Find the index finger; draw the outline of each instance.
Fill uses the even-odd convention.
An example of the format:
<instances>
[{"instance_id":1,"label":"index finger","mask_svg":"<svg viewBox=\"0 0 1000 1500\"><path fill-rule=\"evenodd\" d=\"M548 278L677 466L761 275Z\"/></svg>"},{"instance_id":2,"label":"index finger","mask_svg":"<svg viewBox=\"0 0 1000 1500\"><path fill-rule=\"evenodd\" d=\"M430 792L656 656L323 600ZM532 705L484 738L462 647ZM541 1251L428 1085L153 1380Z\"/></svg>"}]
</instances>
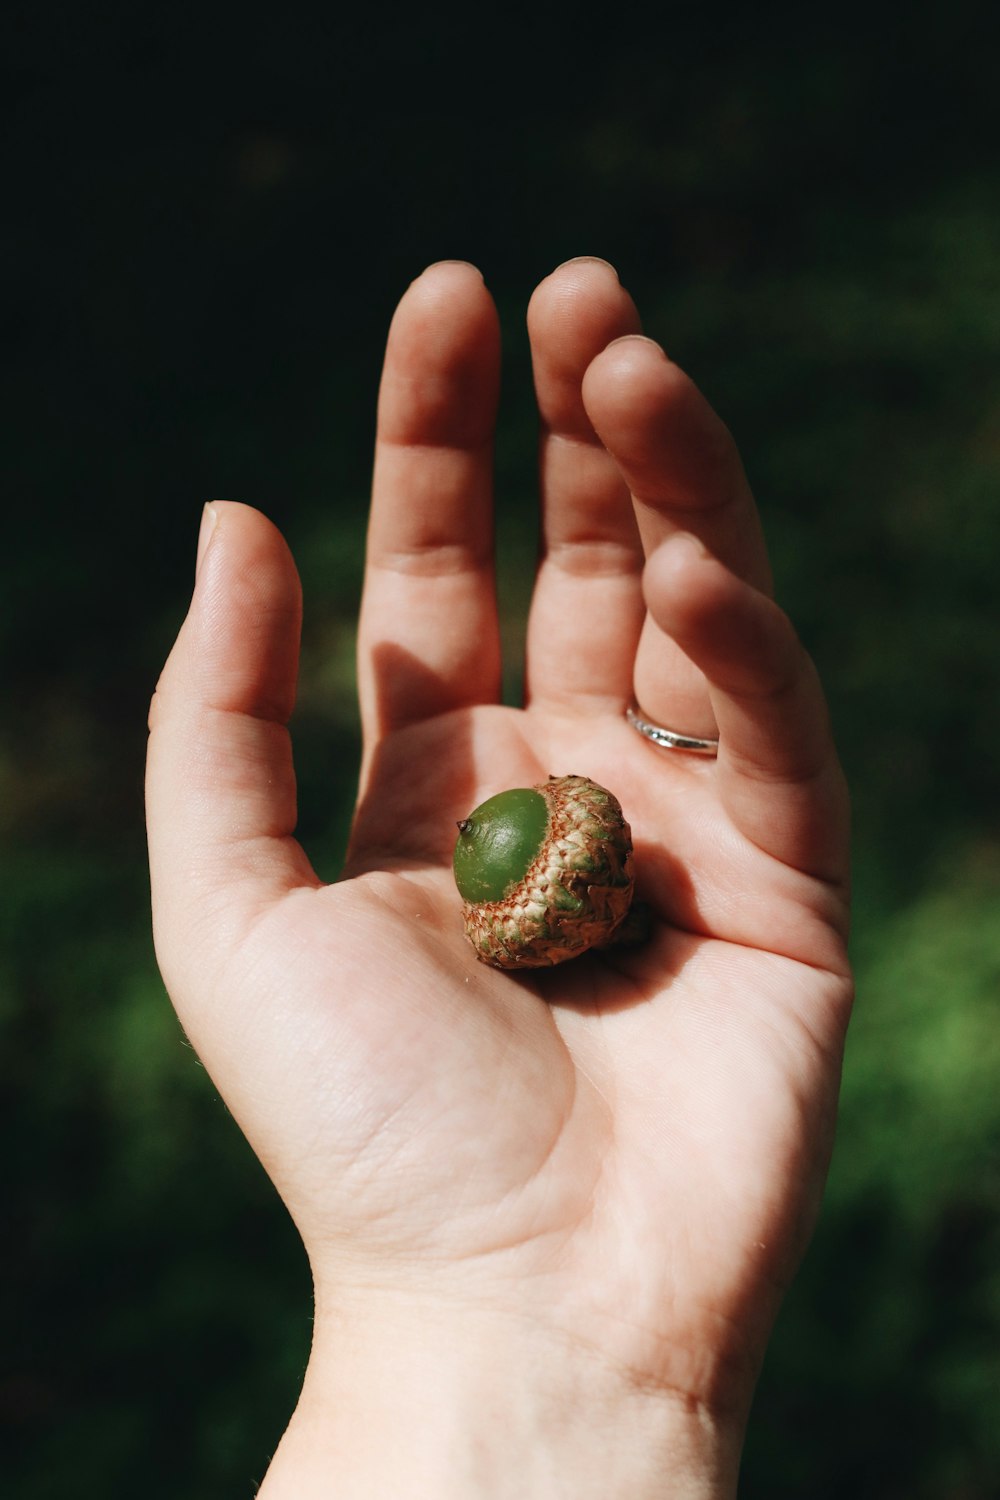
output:
<instances>
[{"instance_id":1,"label":"index finger","mask_svg":"<svg viewBox=\"0 0 1000 1500\"><path fill-rule=\"evenodd\" d=\"M492 502L493 440L499 389L500 339L496 309L477 269L463 262L444 262L428 268L404 294L390 327L379 397L375 459L364 590L359 631L359 692L366 751L385 732L437 713L499 697L499 632L495 601Z\"/></svg>"}]
</instances>

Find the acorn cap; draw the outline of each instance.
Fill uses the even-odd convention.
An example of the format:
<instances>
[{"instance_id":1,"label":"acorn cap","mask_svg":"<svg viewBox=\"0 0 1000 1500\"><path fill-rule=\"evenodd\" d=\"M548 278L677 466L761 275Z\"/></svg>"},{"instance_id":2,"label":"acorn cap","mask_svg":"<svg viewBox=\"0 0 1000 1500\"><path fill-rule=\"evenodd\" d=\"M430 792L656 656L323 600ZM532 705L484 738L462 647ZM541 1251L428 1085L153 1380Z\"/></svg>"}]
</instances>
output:
<instances>
[{"instance_id":1,"label":"acorn cap","mask_svg":"<svg viewBox=\"0 0 1000 1500\"><path fill-rule=\"evenodd\" d=\"M511 789L487 800L461 821L454 859L455 878L464 900L465 933L482 961L504 969L550 966L610 942L628 912L633 892L631 830L614 795L585 776L553 777L536 787Z\"/></svg>"}]
</instances>

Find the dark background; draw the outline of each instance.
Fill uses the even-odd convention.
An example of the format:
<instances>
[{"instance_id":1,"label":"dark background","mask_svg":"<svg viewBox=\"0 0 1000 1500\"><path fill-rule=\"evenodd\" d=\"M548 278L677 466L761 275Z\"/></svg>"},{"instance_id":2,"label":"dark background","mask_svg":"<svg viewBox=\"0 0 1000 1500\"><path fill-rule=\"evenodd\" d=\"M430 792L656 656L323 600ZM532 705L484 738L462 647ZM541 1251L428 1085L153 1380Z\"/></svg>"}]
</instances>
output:
<instances>
[{"instance_id":1,"label":"dark background","mask_svg":"<svg viewBox=\"0 0 1000 1500\"><path fill-rule=\"evenodd\" d=\"M659 7L653 23L631 9L377 10L367 14L20 4L2 22L3 547L0 551L0 925L0 1099L4 1128L2 1367L5 1491L32 1500L81 1492L158 1500L252 1494L294 1402L311 1332L307 1266L284 1213L173 1019L152 958L140 809L145 706L187 600L201 502L216 495L260 505L287 531L307 585L304 679L296 725L304 842L332 878L351 809L357 749L352 655L378 366L390 311L411 277L439 256L477 261L502 309L507 372L498 460L507 637L516 646L523 566L533 550L533 426L523 314L532 286L565 257L592 252L614 260L654 334L691 371L734 430L759 497L785 601L823 670L856 800L859 1009L848 1052L841 1133L822 1226L782 1317L754 1410L742 1495L978 1500L1000 1496L1000 836L996 793L1000 440L1000 225L995 6Z\"/></svg>"}]
</instances>

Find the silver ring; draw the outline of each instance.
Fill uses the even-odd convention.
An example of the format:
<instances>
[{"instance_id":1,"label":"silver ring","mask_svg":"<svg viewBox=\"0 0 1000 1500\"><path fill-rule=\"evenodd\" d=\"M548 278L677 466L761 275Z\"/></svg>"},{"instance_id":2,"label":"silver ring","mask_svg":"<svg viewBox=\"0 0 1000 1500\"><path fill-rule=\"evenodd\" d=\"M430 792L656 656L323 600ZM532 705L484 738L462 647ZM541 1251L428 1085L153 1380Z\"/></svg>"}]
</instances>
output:
<instances>
[{"instance_id":1,"label":"silver ring","mask_svg":"<svg viewBox=\"0 0 1000 1500\"><path fill-rule=\"evenodd\" d=\"M708 737L703 738L680 733L655 724L645 719L639 714L637 706L633 704L626 709L626 717L629 724L641 734L660 748L681 751L708 757L718 756L719 739Z\"/></svg>"}]
</instances>

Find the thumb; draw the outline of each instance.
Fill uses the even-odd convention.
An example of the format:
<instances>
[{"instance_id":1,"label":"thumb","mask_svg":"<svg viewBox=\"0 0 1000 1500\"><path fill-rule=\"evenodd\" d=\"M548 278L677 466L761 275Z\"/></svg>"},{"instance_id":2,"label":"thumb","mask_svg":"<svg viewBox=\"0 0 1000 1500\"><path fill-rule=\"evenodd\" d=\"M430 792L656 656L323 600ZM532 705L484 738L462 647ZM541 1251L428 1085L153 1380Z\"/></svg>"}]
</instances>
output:
<instances>
[{"instance_id":1,"label":"thumb","mask_svg":"<svg viewBox=\"0 0 1000 1500\"><path fill-rule=\"evenodd\" d=\"M195 590L189 611L151 702L146 791L155 942L165 981L172 990L195 959L223 958L261 912L296 886L321 884L292 835L296 820L296 789L287 723L294 705L301 619L301 591L294 562L281 534L262 514L241 504L216 502L206 508L202 523Z\"/></svg>"}]
</instances>

